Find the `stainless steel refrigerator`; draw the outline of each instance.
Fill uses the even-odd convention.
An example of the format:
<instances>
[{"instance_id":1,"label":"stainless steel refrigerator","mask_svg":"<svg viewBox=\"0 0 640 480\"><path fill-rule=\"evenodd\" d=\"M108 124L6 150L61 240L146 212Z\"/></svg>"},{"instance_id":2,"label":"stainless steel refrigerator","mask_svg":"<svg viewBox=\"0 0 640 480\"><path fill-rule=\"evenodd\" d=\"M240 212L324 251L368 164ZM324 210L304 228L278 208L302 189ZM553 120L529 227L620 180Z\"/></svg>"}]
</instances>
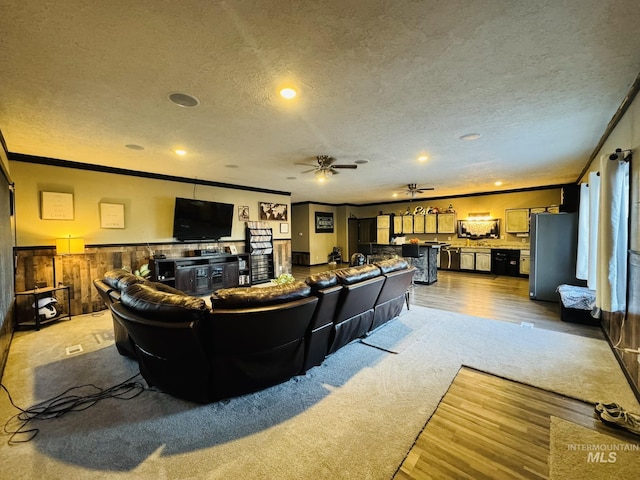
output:
<instances>
[{"instance_id":1,"label":"stainless steel refrigerator","mask_svg":"<svg viewBox=\"0 0 640 480\"><path fill-rule=\"evenodd\" d=\"M530 226L530 256L529 295L531 299L558 302L559 296L556 290L559 285L564 284L576 285L581 283L576 278L577 230L577 214L573 213L537 213L531 215Z\"/></svg>"}]
</instances>

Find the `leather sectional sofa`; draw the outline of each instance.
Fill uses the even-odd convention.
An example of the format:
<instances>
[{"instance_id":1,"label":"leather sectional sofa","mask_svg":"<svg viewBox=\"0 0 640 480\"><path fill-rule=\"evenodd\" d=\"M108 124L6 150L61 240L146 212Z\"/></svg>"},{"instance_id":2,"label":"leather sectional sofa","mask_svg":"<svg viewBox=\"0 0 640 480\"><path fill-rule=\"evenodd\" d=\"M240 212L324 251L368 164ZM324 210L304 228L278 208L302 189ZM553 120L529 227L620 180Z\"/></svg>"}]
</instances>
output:
<instances>
[{"instance_id":1,"label":"leather sectional sofa","mask_svg":"<svg viewBox=\"0 0 640 480\"><path fill-rule=\"evenodd\" d=\"M198 402L208 402L252 392L283 382L323 362L325 358L353 340L366 335L398 315L406 304L409 309L408 291L415 271L402 258L381 261L374 264L323 272L289 284L254 287L241 287L217 290L211 297L211 309L204 299L187 295L163 284L147 281L124 270L111 270L103 278L94 280L94 285L112 314L116 347L121 354L136 359L147 383L174 396Z\"/></svg>"}]
</instances>

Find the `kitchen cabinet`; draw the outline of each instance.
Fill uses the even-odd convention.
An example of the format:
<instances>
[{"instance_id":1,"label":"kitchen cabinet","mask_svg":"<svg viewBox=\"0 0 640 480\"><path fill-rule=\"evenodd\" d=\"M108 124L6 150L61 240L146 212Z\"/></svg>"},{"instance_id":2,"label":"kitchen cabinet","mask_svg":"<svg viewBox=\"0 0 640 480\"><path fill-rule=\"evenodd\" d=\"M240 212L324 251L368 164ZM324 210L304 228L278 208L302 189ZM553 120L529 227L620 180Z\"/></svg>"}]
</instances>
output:
<instances>
[{"instance_id":1,"label":"kitchen cabinet","mask_svg":"<svg viewBox=\"0 0 640 480\"><path fill-rule=\"evenodd\" d=\"M428 214L426 215L425 216L425 228L424 232L426 233L435 234L433 233L438 233L437 228L437 215L435 214Z\"/></svg>"},{"instance_id":2,"label":"kitchen cabinet","mask_svg":"<svg viewBox=\"0 0 640 480\"><path fill-rule=\"evenodd\" d=\"M388 244L390 240L391 236L391 222L390 215L379 215L376 222L377 230L376 243L383 244Z\"/></svg>"},{"instance_id":3,"label":"kitchen cabinet","mask_svg":"<svg viewBox=\"0 0 640 480\"><path fill-rule=\"evenodd\" d=\"M509 209L505 210L505 231L508 233L529 233L529 208L521 208L519 209Z\"/></svg>"},{"instance_id":4,"label":"kitchen cabinet","mask_svg":"<svg viewBox=\"0 0 640 480\"><path fill-rule=\"evenodd\" d=\"M469 270L473 271L475 268L475 253L471 252L465 252L461 251L460 256L460 270Z\"/></svg>"},{"instance_id":5,"label":"kitchen cabinet","mask_svg":"<svg viewBox=\"0 0 640 480\"><path fill-rule=\"evenodd\" d=\"M404 233L403 230L403 217L399 215L397 215L393 217L393 234L396 235Z\"/></svg>"},{"instance_id":6,"label":"kitchen cabinet","mask_svg":"<svg viewBox=\"0 0 640 480\"><path fill-rule=\"evenodd\" d=\"M482 272L491 272L492 263L491 256L491 249L487 248L462 248L460 254L460 270L466 270Z\"/></svg>"},{"instance_id":7,"label":"kitchen cabinet","mask_svg":"<svg viewBox=\"0 0 640 480\"><path fill-rule=\"evenodd\" d=\"M391 225L390 219L390 215L378 215L377 218L377 228L380 229L390 229Z\"/></svg>"},{"instance_id":8,"label":"kitchen cabinet","mask_svg":"<svg viewBox=\"0 0 640 480\"><path fill-rule=\"evenodd\" d=\"M414 218L413 215L403 215L402 218L402 223L403 227L402 230L403 234L409 234L413 233L413 222Z\"/></svg>"},{"instance_id":9,"label":"kitchen cabinet","mask_svg":"<svg viewBox=\"0 0 640 480\"><path fill-rule=\"evenodd\" d=\"M425 233L425 215L416 215L414 216L413 225L413 233Z\"/></svg>"},{"instance_id":10,"label":"kitchen cabinet","mask_svg":"<svg viewBox=\"0 0 640 480\"><path fill-rule=\"evenodd\" d=\"M437 233L456 233L456 228L455 213L443 213L437 215Z\"/></svg>"},{"instance_id":11,"label":"kitchen cabinet","mask_svg":"<svg viewBox=\"0 0 640 480\"><path fill-rule=\"evenodd\" d=\"M520 275L530 275L530 250L521 250L520 252L519 271Z\"/></svg>"},{"instance_id":12,"label":"kitchen cabinet","mask_svg":"<svg viewBox=\"0 0 640 480\"><path fill-rule=\"evenodd\" d=\"M475 270L483 272L491 272L491 253L484 253L476 252L475 255Z\"/></svg>"}]
</instances>

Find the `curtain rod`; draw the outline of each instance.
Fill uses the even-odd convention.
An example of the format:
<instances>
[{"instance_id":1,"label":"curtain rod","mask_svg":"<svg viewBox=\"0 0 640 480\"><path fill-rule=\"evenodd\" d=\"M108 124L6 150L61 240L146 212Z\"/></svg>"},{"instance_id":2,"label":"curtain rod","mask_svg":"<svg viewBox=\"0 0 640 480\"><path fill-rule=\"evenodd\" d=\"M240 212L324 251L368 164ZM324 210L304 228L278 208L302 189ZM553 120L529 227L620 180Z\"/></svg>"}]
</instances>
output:
<instances>
[{"instance_id":1,"label":"curtain rod","mask_svg":"<svg viewBox=\"0 0 640 480\"><path fill-rule=\"evenodd\" d=\"M632 152L632 150L628 149L624 150L617 148L614 153L613 153L609 156L609 160L620 160L626 162L630 160ZM625 153L629 153L626 156Z\"/></svg>"}]
</instances>

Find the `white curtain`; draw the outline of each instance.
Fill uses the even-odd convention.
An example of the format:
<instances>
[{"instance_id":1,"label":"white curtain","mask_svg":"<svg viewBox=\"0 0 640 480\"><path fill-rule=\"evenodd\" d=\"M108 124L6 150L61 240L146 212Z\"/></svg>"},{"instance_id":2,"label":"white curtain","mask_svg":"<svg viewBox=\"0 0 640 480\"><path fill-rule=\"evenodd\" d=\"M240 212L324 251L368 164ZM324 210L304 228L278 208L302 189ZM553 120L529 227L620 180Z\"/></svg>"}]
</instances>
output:
<instances>
[{"instance_id":1,"label":"white curtain","mask_svg":"<svg viewBox=\"0 0 640 480\"><path fill-rule=\"evenodd\" d=\"M597 254L597 249L600 191L600 177L598 172L590 172L588 179L588 184L582 184L580 192L580 202L578 232L578 241L576 271L576 278L583 280L587 280L587 285L589 289L596 290Z\"/></svg>"},{"instance_id":2,"label":"white curtain","mask_svg":"<svg viewBox=\"0 0 640 480\"><path fill-rule=\"evenodd\" d=\"M599 206L596 211L598 215L596 266L596 306L608 312L626 311L626 291L628 234L629 178L629 162L617 160L609 160L609 155L604 155L600 161L600 185ZM590 204L590 213L593 213L594 204ZM588 276L591 278L591 268Z\"/></svg>"},{"instance_id":3,"label":"white curtain","mask_svg":"<svg viewBox=\"0 0 640 480\"><path fill-rule=\"evenodd\" d=\"M589 226L590 221L589 216L590 205L589 200L589 194L590 188L588 183L584 183L580 185L580 197L579 210L578 237L577 256L576 267L576 278L583 280L587 280L589 271Z\"/></svg>"}]
</instances>

